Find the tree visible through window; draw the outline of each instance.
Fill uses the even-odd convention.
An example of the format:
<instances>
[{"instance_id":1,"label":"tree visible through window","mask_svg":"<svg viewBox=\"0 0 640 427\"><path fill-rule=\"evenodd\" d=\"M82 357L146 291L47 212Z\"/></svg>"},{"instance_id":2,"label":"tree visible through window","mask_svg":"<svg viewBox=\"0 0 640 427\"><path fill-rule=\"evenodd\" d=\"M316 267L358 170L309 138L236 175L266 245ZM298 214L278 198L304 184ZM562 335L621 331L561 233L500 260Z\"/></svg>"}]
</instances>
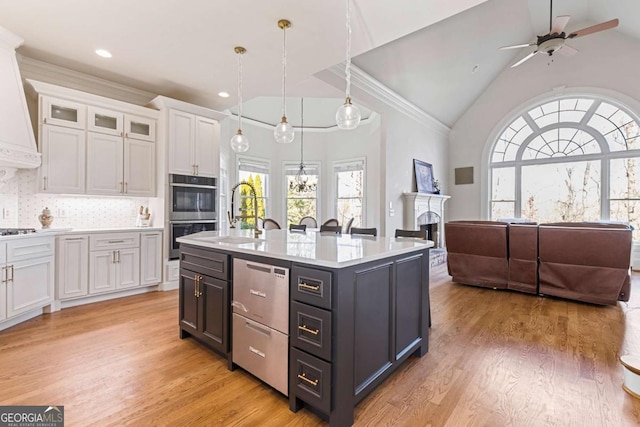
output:
<instances>
[{"instance_id":1,"label":"tree visible through window","mask_svg":"<svg viewBox=\"0 0 640 427\"><path fill-rule=\"evenodd\" d=\"M491 217L495 219L507 217L528 218L539 222L560 221L585 221L608 220L627 222L634 226L634 239L640 240L640 127L636 118L629 112L611 102L591 97L580 97L549 101L530 109L510 123L495 143L490 157L491 183Z\"/></svg>"},{"instance_id":2,"label":"tree visible through window","mask_svg":"<svg viewBox=\"0 0 640 427\"><path fill-rule=\"evenodd\" d=\"M264 219L267 214L268 203L269 169L269 161L256 158L247 158L238 156L238 177L239 181L245 181L254 186L256 193L258 208L258 217ZM237 227L242 228L253 228L255 220L255 210L250 188L246 185L242 185L236 189L237 198L236 201L239 207L234 214L248 217L238 223Z\"/></svg>"},{"instance_id":3,"label":"tree visible through window","mask_svg":"<svg viewBox=\"0 0 640 427\"><path fill-rule=\"evenodd\" d=\"M360 160L351 162L337 163L333 166L336 178L336 217L341 225L345 225L351 218L355 218L351 226L360 227L364 226L363 210L364 202L364 161Z\"/></svg>"}]
</instances>

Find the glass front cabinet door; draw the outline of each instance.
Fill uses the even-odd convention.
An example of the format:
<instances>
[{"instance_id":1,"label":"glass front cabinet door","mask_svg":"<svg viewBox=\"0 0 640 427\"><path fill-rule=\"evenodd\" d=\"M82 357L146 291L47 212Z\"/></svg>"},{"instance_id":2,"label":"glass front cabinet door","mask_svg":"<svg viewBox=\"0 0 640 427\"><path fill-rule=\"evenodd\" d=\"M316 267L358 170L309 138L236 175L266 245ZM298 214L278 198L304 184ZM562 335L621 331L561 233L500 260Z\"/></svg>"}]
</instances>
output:
<instances>
[{"instance_id":1,"label":"glass front cabinet door","mask_svg":"<svg viewBox=\"0 0 640 427\"><path fill-rule=\"evenodd\" d=\"M44 124L54 125L78 129L84 129L86 125L86 105L70 101L43 96L40 104L42 109L42 116Z\"/></svg>"},{"instance_id":2,"label":"glass front cabinet door","mask_svg":"<svg viewBox=\"0 0 640 427\"><path fill-rule=\"evenodd\" d=\"M127 138L155 142L155 134L156 120L149 118L125 114L125 137Z\"/></svg>"},{"instance_id":3,"label":"glass front cabinet door","mask_svg":"<svg viewBox=\"0 0 640 427\"><path fill-rule=\"evenodd\" d=\"M123 120L124 116L123 113L101 108L90 106L88 106L88 119L87 130L89 131L119 136L123 136Z\"/></svg>"}]
</instances>

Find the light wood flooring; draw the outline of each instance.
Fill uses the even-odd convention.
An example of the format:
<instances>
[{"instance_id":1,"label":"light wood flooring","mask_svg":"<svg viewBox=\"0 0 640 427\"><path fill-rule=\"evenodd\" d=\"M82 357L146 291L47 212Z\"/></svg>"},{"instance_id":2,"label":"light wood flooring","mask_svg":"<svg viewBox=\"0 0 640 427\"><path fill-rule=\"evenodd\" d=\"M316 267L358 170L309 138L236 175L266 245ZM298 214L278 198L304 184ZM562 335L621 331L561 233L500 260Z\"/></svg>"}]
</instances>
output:
<instances>
[{"instance_id":1,"label":"light wood flooring","mask_svg":"<svg viewBox=\"0 0 640 427\"><path fill-rule=\"evenodd\" d=\"M356 408L356 426L640 426L640 402L622 391L622 368L617 358L624 354L640 354L640 274L634 273L631 301L611 308L547 298L452 284L444 266L438 266L431 272L433 324L428 355L412 359ZM309 411L289 412L287 399L239 369L229 372L223 359L191 339L179 340L177 322L177 292L154 293L73 308L40 317L0 333L0 404L65 405L66 426L205 426L320 426L326 423Z\"/></svg>"}]
</instances>

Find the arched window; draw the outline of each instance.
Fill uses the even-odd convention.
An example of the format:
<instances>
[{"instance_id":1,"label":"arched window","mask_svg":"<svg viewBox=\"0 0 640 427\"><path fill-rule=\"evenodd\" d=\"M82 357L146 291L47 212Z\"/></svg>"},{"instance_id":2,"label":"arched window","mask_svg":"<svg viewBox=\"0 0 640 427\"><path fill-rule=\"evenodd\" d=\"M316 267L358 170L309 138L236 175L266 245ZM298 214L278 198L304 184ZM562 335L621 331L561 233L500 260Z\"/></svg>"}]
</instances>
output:
<instances>
[{"instance_id":1,"label":"arched window","mask_svg":"<svg viewBox=\"0 0 640 427\"><path fill-rule=\"evenodd\" d=\"M636 229L634 238L639 240L640 212L640 126L636 117L624 108L611 102L593 97L572 97L545 102L530 109L512 121L500 135L490 154L491 218L528 218L539 222L612 220L630 222Z\"/></svg>"}]
</instances>

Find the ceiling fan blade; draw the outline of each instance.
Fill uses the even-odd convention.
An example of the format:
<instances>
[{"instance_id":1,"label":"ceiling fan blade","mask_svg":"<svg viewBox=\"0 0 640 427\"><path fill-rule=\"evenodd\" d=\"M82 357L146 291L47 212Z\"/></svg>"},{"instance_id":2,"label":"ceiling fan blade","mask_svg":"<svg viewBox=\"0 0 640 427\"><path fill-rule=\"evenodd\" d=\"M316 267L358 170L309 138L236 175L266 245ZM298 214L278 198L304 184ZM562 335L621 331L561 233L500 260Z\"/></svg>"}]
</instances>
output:
<instances>
[{"instance_id":1,"label":"ceiling fan blade","mask_svg":"<svg viewBox=\"0 0 640 427\"><path fill-rule=\"evenodd\" d=\"M556 51L565 56L572 56L579 52L578 51L578 50L570 46L565 43L561 48Z\"/></svg>"},{"instance_id":2,"label":"ceiling fan blade","mask_svg":"<svg viewBox=\"0 0 640 427\"><path fill-rule=\"evenodd\" d=\"M557 34L561 34L569 21L571 17L568 15L562 15L564 16L560 16L556 17L552 24L550 32L550 34L557 33Z\"/></svg>"},{"instance_id":3,"label":"ceiling fan blade","mask_svg":"<svg viewBox=\"0 0 640 427\"><path fill-rule=\"evenodd\" d=\"M527 43L529 44L524 44L505 46L498 48L502 50L511 49L528 47L536 45L536 43Z\"/></svg>"},{"instance_id":4,"label":"ceiling fan blade","mask_svg":"<svg viewBox=\"0 0 640 427\"><path fill-rule=\"evenodd\" d=\"M565 38L573 38L580 37L597 32L617 27L619 23L618 18L608 21L589 27L573 32Z\"/></svg>"},{"instance_id":5,"label":"ceiling fan blade","mask_svg":"<svg viewBox=\"0 0 640 427\"><path fill-rule=\"evenodd\" d=\"M511 68L517 67L535 55L535 54L539 51L535 50L517 62L512 65Z\"/></svg>"}]
</instances>

